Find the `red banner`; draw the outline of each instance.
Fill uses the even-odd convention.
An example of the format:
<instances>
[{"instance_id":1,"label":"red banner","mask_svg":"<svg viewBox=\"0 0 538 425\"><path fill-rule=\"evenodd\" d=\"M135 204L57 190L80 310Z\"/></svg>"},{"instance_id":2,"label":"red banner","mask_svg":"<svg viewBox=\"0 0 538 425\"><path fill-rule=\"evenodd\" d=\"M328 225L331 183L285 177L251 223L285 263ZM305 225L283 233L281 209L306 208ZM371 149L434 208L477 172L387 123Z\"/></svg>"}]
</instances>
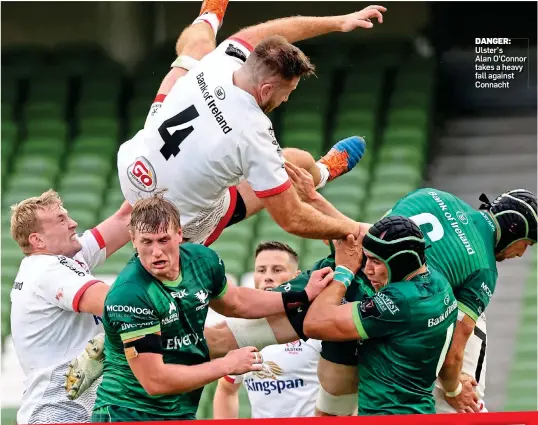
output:
<instances>
[{"instance_id":1,"label":"red banner","mask_svg":"<svg viewBox=\"0 0 538 425\"><path fill-rule=\"evenodd\" d=\"M244 425L248 421L258 424L269 425L363 425L538 425L538 412L515 412L511 413L452 414L420 415L390 416L336 417L298 418L261 419L218 420L218 425ZM165 421L161 422L133 422L129 423L123 422L122 425L139 425L143 424L150 425L171 425L175 423L192 423L192 421ZM217 425L214 420L197 420L196 425Z\"/></svg>"}]
</instances>

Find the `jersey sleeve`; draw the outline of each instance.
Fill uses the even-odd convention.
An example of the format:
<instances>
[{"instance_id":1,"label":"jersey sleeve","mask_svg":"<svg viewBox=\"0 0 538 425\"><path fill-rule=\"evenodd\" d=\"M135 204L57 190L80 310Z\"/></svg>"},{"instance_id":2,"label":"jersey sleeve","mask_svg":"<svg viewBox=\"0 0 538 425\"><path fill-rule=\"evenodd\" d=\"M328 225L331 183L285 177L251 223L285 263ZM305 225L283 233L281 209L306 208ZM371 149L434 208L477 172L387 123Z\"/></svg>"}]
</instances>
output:
<instances>
[{"instance_id":1,"label":"jersey sleeve","mask_svg":"<svg viewBox=\"0 0 538 425\"><path fill-rule=\"evenodd\" d=\"M212 251L211 267L212 271L213 279L213 284L212 299L218 299L224 296L228 289L228 285L226 275L225 265L223 261L219 255L214 251Z\"/></svg>"},{"instance_id":2,"label":"jersey sleeve","mask_svg":"<svg viewBox=\"0 0 538 425\"><path fill-rule=\"evenodd\" d=\"M284 168L284 159L282 155L282 151L275 137L271 122L263 117L256 117L244 127L241 139L242 149L240 149L242 166L245 177L257 197L262 198L278 194L286 190L291 186L291 182Z\"/></svg>"},{"instance_id":3,"label":"jersey sleeve","mask_svg":"<svg viewBox=\"0 0 538 425\"><path fill-rule=\"evenodd\" d=\"M393 335L406 326L409 321L409 306L407 301L401 292L393 286L389 286L384 288L372 297L367 297L359 302L354 302L355 306L353 310L353 319L361 339L380 338Z\"/></svg>"},{"instance_id":4,"label":"jersey sleeve","mask_svg":"<svg viewBox=\"0 0 538 425\"><path fill-rule=\"evenodd\" d=\"M227 375L223 377L226 381L232 384L240 384L242 383L244 379L244 375Z\"/></svg>"},{"instance_id":5,"label":"jersey sleeve","mask_svg":"<svg viewBox=\"0 0 538 425\"><path fill-rule=\"evenodd\" d=\"M62 256L52 256L46 260L48 264L43 268L41 277L38 281L37 290L37 294L52 304L65 310L79 312L79 304L82 297L86 290L95 283L100 281L90 274L74 259Z\"/></svg>"},{"instance_id":6,"label":"jersey sleeve","mask_svg":"<svg viewBox=\"0 0 538 425\"><path fill-rule=\"evenodd\" d=\"M105 315L112 328L116 331L124 342L130 339L144 336L150 334L161 332L160 321L154 305L151 301L146 291L138 285L128 282L124 282L121 286L113 288L109 293L105 301Z\"/></svg>"},{"instance_id":7,"label":"jersey sleeve","mask_svg":"<svg viewBox=\"0 0 538 425\"><path fill-rule=\"evenodd\" d=\"M254 48L246 41L236 37L230 37L222 42L215 50L215 51L211 53L214 57L224 61L230 61L235 63L239 65L243 64L247 59Z\"/></svg>"},{"instance_id":8,"label":"jersey sleeve","mask_svg":"<svg viewBox=\"0 0 538 425\"><path fill-rule=\"evenodd\" d=\"M476 322L478 318L486 309L495 290L497 277L497 273L490 269L480 269L471 275L462 286L454 290L455 295L458 302L458 306L459 310L466 314Z\"/></svg>"},{"instance_id":9,"label":"jersey sleeve","mask_svg":"<svg viewBox=\"0 0 538 425\"><path fill-rule=\"evenodd\" d=\"M92 270L103 263L106 258L106 245L104 239L96 227L87 231L78 239L82 247L81 254L83 257L90 270Z\"/></svg>"}]
</instances>

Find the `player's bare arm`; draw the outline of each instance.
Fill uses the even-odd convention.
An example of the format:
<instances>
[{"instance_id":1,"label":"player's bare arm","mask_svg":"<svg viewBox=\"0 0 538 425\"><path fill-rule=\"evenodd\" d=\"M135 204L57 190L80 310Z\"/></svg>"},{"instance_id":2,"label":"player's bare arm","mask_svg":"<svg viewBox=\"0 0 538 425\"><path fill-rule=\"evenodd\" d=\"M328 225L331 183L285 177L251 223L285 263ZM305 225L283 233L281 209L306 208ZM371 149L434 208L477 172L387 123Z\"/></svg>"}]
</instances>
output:
<instances>
[{"instance_id":1,"label":"player's bare arm","mask_svg":"<svg viewBox=\"0 0 538 425\"><path fill-rule=\"evenodd\" d=\"M321 357L318 364L318 377L321 387L316 404L316 408L315 412L316 416L349 416L355 414L357 407L357 401L358 377L357 366L344 365L331 362Z\"/></svg>"},{"instance_id":2,"label":"player's bare arm","mask_svg":"<svg viewBox=\"0 0 538 425\"><path fill-rule=\"evenodd\" d=\"M355 303L340 304L349 284L348 274L354 275L358 270L362 260L362 248L358 241L352 234L344 240L335 241L335 257L336 265L334 281L318 296L319 300L311 305L307 313L304 323L304 332L309 337L329 341L337 341L356 340L360 338L353 316L353 311L356 307Z\"/></svg>"},{"instance_id":3,"label":"player's bare arm","mask_svg":"<svg viewBox=\"0 0 538 425\"><path fill-rule=\"evenodd\" d=\"M132 206L125 200L118 211L98 225L96 228L103 239L106 247L106 252L107 258L127 243L130 239L128 226L132 210Z\"/></svg>"},{"instance_id":4,"label":"player's bare arm","mask_svg":"<svg viewBox=\"0 0 538 425\"><path fill-rule=\"evenodd\" d=\"M230 286L225 295L210 302L210 306L219 313L228 317L251 319L261 318L285 312L289 305L309 304L327 285L333 278L332 271L329 267L313 273L308 285L303 291L293 291L282 293L266 291L244 287Z\"/></svg>"},{"instance_id":5,"label":"player's bare arm","mask_svg":"<svg viewBox=\"0 0 538 425\"><path fill-rule=\"evenodd\" d=\"M299 167L291 162L286 161L285 165L287 173L293 183L294 187L302 201L310 205L318 211L330 217L343 220L352 220L338 210L317 191L313 179L312 174L304 169Z\"/></svg>"},{"instance_id":6,"label":"player's bare arm","mask_svg":"<svg viewBox=\"0 0 538 425\"><path fill-rule=\"evenodd\" d=\"M130 367L137 379L149 395L160 395L185 393L204 386L226 375L245 373L251 371L261 370L262 357L254 347L245 347L228 353L225 357L201 364L189 366L164 363L162 354L158 353L160 340L160 335L152 334L131 340L124 341L125 353ZM154 351L149 347L155 347Z\"/></svg>"},{"instance_id":7,"label":"player's bare arm","mask_svg":"<svg viewBox=\"0 0 538 425\"><path fill-rule=\"evenodd\" d=\"M347 217L342 219L330 217L318 211L311 206L301 201L295 189L291 187L280 193L272 196L263 198L263 202L264 206L277 224L287 232L304 238L321 239L339 239L351 234L360 235L359 223L355 222Z\"/></svg>"},{"instance_id":8,"label":"player's bare arm","mask_svg":"<svg viewBox=\"0 0 538 425\"><path fill-rule=\"evenodd\" d=\"M230 382L225 378L221 378L218 382L217 389L216 387L213 403L213 419L237 419L239 411L239 391L241 384L239 383Z\"/></svg>"},{"instance_id":9,"label":"player's bare arm","mask_svg":"<svg viewBox=\"0 0 538 425\"><path fill-rule=\"evenodd\" d=\"M299 337L290 322L286 314L278 314L262 319L237 319L231 318L204 329L204 334L210 353L210 358L218 358L224 356L230 351L244 346L241 342L236 339L229 325L232 325L236 329L241 327L252 336L259 328L263 328L270 332L274 344L281 344L296 341ZM271 344L261 339L257 344L255 340L248 341L248 345L253 345L260 350Z\"/></svg>"},{"instance_id":10,"label":"player's bare arm","mask_svg":"<svg viewBox=\"0 0 538 425\"><path fill-rule=\"evenodd\" d=\"M288 42L292 43L326 34L333 32L348 32L358 28L372 28L373 24L370 20L377 18L379 23L383 23L383 17L382 12L386 12L386 8L382 6L372 5L360 11L346 15L322 17L310 17L302 16L283 18L269 21L265 23L245 28L233 36L250 43L253 47L265 38L278 34L286 38Z\"/></svg>"},{"instance_id":11,"label":"player's bare arm","mask_svg":"<svg viewBox=\"0 0 538 425\"><path fill-rule=\"evenodd\" d=\"M479 412L478 399L474 391L474 387L477 382L473 379L463 379L461 374L465 348L468 340L472 334L475 326L474 320L464 313L462 319L457 321L453 336L452 343L438 376L445 392L445 399L450 405L460 413L471 412Z\"/></svg>"}]
</instances>

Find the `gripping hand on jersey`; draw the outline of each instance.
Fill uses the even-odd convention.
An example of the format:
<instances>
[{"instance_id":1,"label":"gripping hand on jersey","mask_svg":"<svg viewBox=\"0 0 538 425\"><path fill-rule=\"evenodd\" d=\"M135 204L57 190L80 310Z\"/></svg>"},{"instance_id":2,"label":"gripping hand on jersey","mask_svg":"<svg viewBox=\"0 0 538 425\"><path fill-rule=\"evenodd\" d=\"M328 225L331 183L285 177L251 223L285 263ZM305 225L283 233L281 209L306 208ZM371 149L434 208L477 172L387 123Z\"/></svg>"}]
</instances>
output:
<instances>
[{"instance_id":1,"label":"gripping hand on jersey","mask_svg":"<svg viewBox=\"0 0 538 425\"><path fill-rule=\"evenodd\" d=\"M76 358L71 361L65 374L65 388L67 393L67 397L71 400L78 398L85 391L102 375L103 371L104 350L105 334L98 334L88 342L83 352Z\"/></svg>"}]
</instances>

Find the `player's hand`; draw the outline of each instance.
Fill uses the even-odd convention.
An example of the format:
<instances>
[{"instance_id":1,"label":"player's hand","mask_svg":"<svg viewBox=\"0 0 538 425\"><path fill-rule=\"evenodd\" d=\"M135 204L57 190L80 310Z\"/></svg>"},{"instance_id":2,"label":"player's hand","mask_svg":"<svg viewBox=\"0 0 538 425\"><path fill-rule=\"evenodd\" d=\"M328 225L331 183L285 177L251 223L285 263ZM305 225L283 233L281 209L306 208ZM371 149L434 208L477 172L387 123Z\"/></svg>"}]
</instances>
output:
<instances>
[{"instance_id":1,"label":"player's hand","mask_svg":"<svg viewBox=\"0 0 538 425\"><path fill-rule=\"evenodd\" d=\"M311 275L305 290L307 294L309 301L313 301L329 283L333 280L334 276L333 270L329 267L325 267L325 268L314 271Z\"/></svg>"},{"instance_id":2,"label":"player's hand","mask_svg":"<svg viewBox=\"0 0 538 425\"><path fill-rule=\"evenodd\" d=\"M355 274L359 269L362 263L363 252L362 245L354 235L348 235L344 241L343 239L333 241L335 248L335 259L336 265L343 266L347 268Z\"/></svg>"},{"instance_id":3,"label":"player's hand","mask_svg":"<svg viewBox=\"0 0 538 425\"><path fill-rule=\"evenodd\" d=\"M383 17L382 13L386 12L388 10L385 7L377 5L371 5L359 11L347 15L343 15L340 26L341 27L340 32L349 32L357 28L371 28L375 25L370 21L377 18L379 23L383 23Z\"/></svg>"},{"instance_id":4,"label":"player's hand","mask_svg":"<svg viewBox=\"0 0 538 425\"><path fill-rule=\"evenodd\" d=\"M462 382L462 391L458 396L454 397L447 397L445 394L445 398L448 404L452 407L459 413L476 413L480 412L480 408L477 403L478 403L478 398L474 390L473 384L470 380L466 380Z\"/></svg>"},{"instance_id":5,"label":"player's hand","mask_svg":"<svg viewBox=\"0 0 538 425\"><path fill-rule=\"evenodd\" d=\"M84 350L79 356L71 361L65 374L65 382L64 387L67 393L67 397L71 400L78 398L85 391L102 375L103 370L105 334L99 334L89 341Z\"/></svg>"},{"instance_id":6,"label":"player's hand","mask_svg":"<svg viewBox=\"0 0 538 425\"><path fill-rule=\"evenodd\" d=\"M298 194L302 201L308 203L313 200L315 200L318 195L314 183L312 175L302 168L298 167L290 162L286 160L285 165L286 171L292 182Z\"/></svg>"},{"instance_id":7,"label":"player's hand","mask_svg":"<svg viewBox=\"0 0 538 425\"><path fill-rule=\"evenodd\" d=\"M227 363L227 368L228 370L227 375L238 375L253 371L257 371L262 370L263 357L256 347L249 346L227 352L229 353L223 358Z\"/></svg>"}]
</instances>

